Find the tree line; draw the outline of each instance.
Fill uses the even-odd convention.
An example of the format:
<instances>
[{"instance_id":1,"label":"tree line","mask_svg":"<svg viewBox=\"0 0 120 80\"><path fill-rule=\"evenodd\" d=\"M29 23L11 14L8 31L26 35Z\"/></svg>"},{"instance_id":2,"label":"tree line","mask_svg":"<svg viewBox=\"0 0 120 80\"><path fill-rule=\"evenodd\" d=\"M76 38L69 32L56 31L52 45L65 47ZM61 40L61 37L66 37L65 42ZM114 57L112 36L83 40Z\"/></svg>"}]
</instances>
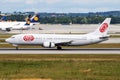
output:
<instances>
[{"instance_id":1,"label":"tree line","mask_svg":"<svg viewBox=\"0 0 120 80\"><path fill-rule=\"evenodd\" d=\"M98 16L94 16L80 17L81 16L73 17L67 17L63 16L65 17L41 17L40 19L40 23L43 24L49 23L50 24L72 24L70 23L75 24L97 24L103 22L104 19L108 17ZM112 18L111 24L120 24L120 17L108 16L111 18Z\"/></svg>"},{"instance_id":2,"label":"tree line","mask_svg":"<svg viewBox=\"0 0 120 80\"><path fill-rule=\"evenodd\" d=\"M48 16L50 17L46 16L48 17L42 17L40 16L39 22L42 24L97 24L102 22L106 17L106 16L76 16L72 17L74 16L67 16L57 17L53 16L55 17ZM7 20L16 21L25 21L25 17L26 19L27 15L10 15L12 16L7 16L6 18ZM108 17L112 18L111 24L120 24L120 17L116 16L109 15L111 16L107 16ZM2 17L1 15L0 17Z\"/></svg>"}]
</instances>

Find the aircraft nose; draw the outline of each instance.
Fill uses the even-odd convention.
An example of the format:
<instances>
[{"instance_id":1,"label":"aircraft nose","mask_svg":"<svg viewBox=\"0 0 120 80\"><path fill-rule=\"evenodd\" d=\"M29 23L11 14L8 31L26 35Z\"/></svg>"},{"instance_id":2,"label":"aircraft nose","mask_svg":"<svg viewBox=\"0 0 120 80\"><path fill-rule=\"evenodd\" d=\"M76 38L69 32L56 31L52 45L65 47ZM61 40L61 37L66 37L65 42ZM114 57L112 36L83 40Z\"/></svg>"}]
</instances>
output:
<instances>
[{"instance_id":1,"label":"aircraft nose","mask_svg":"<svg viewBox=\"0 0 120 80\"><path fill-rule=\"evenodd\" d=\"M10 43L10 39L9 38L5 40L6 42Z\"/></svg>"}]
</instances>

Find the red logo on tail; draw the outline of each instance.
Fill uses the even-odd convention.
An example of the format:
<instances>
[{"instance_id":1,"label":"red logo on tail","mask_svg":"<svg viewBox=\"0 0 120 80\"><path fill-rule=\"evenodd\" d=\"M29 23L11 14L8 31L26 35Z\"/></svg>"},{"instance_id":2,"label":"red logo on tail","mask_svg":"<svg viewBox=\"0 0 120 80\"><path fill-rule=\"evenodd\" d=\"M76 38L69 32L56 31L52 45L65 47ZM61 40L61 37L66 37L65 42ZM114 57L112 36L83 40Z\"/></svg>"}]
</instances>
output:
<instances>
[{"instance_id":1,"label":"red logo on tail","mask_svg":"<svg viewBox=\"0 0 120 80\"><path fill-rule=\"evenodd\" d=\"M99 30L100 30L101 33L105 32L108 27L108 25L109 24L106 23L102 24L102 25Z\"/></svg>"},{"instance_id":2,"label":"red logo on tail","mask_svg":"<svg viewBox=\"0 0 120 80\"><path fill-rule=\"evenodd\" d=\"M34 36L32 35L25 35L23 38L24 41L33 41L34 40Z\"/></svg>"}]
</instances>

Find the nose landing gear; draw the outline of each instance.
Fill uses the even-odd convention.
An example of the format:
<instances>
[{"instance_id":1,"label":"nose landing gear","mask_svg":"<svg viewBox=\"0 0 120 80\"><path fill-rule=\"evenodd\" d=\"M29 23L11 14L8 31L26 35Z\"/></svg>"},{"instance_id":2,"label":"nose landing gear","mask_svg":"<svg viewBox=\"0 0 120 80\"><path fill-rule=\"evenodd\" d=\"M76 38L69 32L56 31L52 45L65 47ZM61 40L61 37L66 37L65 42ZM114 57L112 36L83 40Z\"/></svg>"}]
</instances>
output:
<instances>
[{"instance_id":1,"label":"nose landing gear","mask_svg":"<svg viewBox=\"0 0 120 80\"><path fill-rule=\"evenodd\" d=\"M19 46L14 44L12 45L16 47L16 50L20 49L17 47Z\"/></svg>"}]
</instances>

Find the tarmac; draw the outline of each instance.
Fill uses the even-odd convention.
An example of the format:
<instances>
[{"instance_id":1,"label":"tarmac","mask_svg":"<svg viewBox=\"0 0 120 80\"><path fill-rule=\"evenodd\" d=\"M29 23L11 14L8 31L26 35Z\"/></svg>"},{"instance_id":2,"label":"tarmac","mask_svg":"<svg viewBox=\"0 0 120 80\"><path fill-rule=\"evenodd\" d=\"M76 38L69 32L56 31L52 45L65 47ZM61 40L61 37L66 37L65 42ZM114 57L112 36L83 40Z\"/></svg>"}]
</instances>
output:
<instances>
[{"instance_id":1,"label":"tarmac","mask_svg":"<svg viewBox=\"0 0 120 80\"><path fill-rule=\"evenodd\" d=\"M0 49L0 54L120 54L120 48L80 48L82 49L74 48L65 48L61 50L56 50L55 48L49 49L44 48L36 49L37 48L33 49L26 49L28 48L24 49L21 49L17 50L12 48L6 49L2 49L4 48Z\"/></svg>"}]
</instances>

